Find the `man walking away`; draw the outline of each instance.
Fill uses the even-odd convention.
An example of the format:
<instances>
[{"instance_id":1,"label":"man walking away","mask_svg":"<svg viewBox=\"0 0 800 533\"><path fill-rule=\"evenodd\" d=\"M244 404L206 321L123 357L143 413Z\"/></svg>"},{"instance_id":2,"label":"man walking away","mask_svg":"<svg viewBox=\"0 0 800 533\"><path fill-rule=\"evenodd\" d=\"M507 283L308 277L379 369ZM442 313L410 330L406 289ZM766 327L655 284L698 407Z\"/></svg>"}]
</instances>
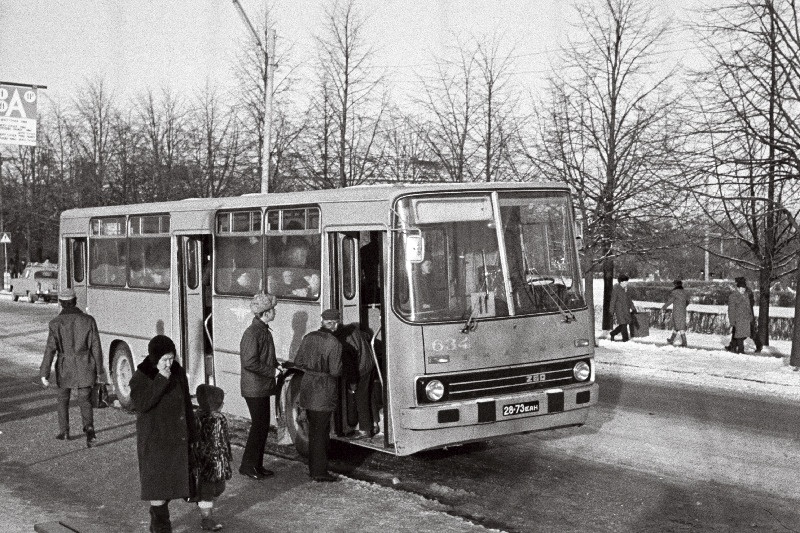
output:
<instances>
[{"instance_id":1,"label":"man walking away","mask_svg":"<svg viewBox=\"0 0 800 533\"><path fill-rule=\"evenodd\" d=\"M728 305L728 313L729 323L732 327L733 347L732 351L736 353L744 353L744 339L752 335L750 330L753 319L753 312L746 295L746 283L744 278L737 278L736 286L736 290L730 294Z\"/></svg>"},{"instance_id":2,"label":"man walking away","mask_svg":"<svg viewBox=\"0 0 800 533\"><path fill-rule=\"evenodd\" d=\"M755 353L760 353L763 348L763 344L759 336L755 315L753 311L755 300L754 294L747 284L746 278L742 276L743 277L736 277L735 280L737 287L741 284L745 289L745 293L750 305L752 317L750 328L750 336L754 342L755 346ZM729 351L735 351L736 342L735 341L735 337L732 335L730 343L725 349Z\"/></svg>"},{"instance_id":3,"label":"man walking away","mask_svg":"<svg viewBox=\"0 0 800 533\"><path fill-rule=\"evenodd\" d=\"M682 284L682 280L675 280L673 283L674 287L670 292L667 300L661 310L666 310L671 304L673 308L670 322L672 329L672 335L666 340L670 344L674 344L677 335L680 339L680 346L687 346L686 334L687 322L687 307L689 302L689 298Z\"/></svg>"},{"instance_id":4,"label":"man walking away","mask_svg":"<svg viewBox=\"0 0 800 533\"><path fill-rule=\"evenodd\" d=\"M331 416L337 405L338 385L339 378L342 374L342 344L334 335L340 319L339 310L329 309L322 312L322 327L305 335L299 347L294 364L304 372L298 396L299 407L306 409L309 426L309 474L312 480L318 482L334 482L339 480L328 472L328 448L330 432Z\"/></svg>"},{"instance_id":5,"label":"man walking away","mask_svg":"<svg viewBox=\"0 0 800 533\"><path fill-rule=\"evenodd\" d=\"M622 342L629 341L629 325L633 320L632 313L636 313L636 309L630 296L627 291L629 277L623 274L618 277L618 284L614 285L612 289L610 308L618 326L610 332L610 337L613 342L616 334L622 332Z\"/></svg>"},{"instance_id":6,"label":"man walking away","mask_svg":"<svg viewBox=\"0 0 800 533\"><path fill-rule=\"evenodd\" d=\"M57 404L59 432L55 437L60 440L69 440L69 406L71 394L74 390L77 402L80 407L87 447L92 447L96 439L93 421L93 410L89 400L92 388L98 381L108 383L103 363L101 344L95 319L78 308L76 295L73 289L69 288L61 291L57 296L62 310L49 324L49 332L43 359L40 368L40 379L45 388L50 385L51 368L55 358L55 383L59 390Z\"/></svg>"}]
</instances>

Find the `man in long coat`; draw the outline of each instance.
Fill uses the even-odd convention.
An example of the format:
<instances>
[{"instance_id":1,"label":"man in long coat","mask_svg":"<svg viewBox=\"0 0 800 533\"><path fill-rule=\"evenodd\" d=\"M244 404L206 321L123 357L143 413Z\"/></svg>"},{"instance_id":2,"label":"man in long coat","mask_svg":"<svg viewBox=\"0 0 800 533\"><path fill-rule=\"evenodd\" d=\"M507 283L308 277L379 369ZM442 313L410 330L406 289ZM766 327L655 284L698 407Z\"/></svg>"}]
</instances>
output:
<instances>
[{"instance_id":1,"label":"man in long coat","mask_svg":"<svg viewBox=\"0 0 800 533\"><path fill-rule=\"evenodd\" d=\"M744 339L751 336L751 325L753 321L753 311L746 294L746 283L744 278L737 278L735 291L731 293L728 303L728 313L729 323L733 330L733 338L734 342L733 351L737 353L744 353Z\"/></svg>"},{"instance_id":2,"label":"man in long coat","mask_svg":"<svg viewBox=\"0 0 800 533\"><path fill-rule=\"evenodd\" d=\"M50 321L48 338L39 373L43 386L48 387L50 383L51 369L55 358L55 383L59 390L57 404L59 431L55 438L62 440L69 440L69 406L71 393L74 392L81 411L82 421L88 447L92 446L96 439L93 421L93 411L90 401L91 388L97 383L99 377L101 382L107 382L98 330L95 319L78 308L76 304L77 298L73 289L64 289L57 295L62 308L60 313Z\"/></svg>"},{"instance_id":3,"label":"man in long coat","mask_svg":"<svg viewBox=\"0 0 800 533\"><path fill-rule=\"evenodd\" d=\"M636 309L630 296L627 291L628 280L628 276L623 274L618 277L618 283L613 286L611 297L610 308L613 315L618 326L609 333L613 342L615 335L622 333L622 341L629 341L629 335L628 325L633 322L632 313L636 313Z\"/></svg>"},{"instance_id":4,"label":"man in long coat","mask_svg":"<svg viewBox=\"0 0 800 533\"><path fill-rule=\"evenodd\" d=\"M333 333L341 318L338 310L329 309L322 312L322 327L305 335L298 349L294 364L304 372L298 395L298 405L306 410L309 426L309 474L313 481L328 482L339 480L327 471L331 414L337 406L338 386L339 378L342 374L342 345Z\"/></svg>"},{"instance_id":5,"label":"man in long coat","mask_svg":"<svg viewBox=\"0 0 800 533\"><path fill-rule=\"evenodd\" d=\"M673 283L674 287L670 292L667 300L662 307L662 310L666 310L671 304L673 308L670 323L672 329L672 333L667 342L672 345L677 335L680 339L680 346L687 346L686 336L687 322L687 309L689 302L689 298L682 284L682 280L675 280Z\"/></svg>"}]
</instances>

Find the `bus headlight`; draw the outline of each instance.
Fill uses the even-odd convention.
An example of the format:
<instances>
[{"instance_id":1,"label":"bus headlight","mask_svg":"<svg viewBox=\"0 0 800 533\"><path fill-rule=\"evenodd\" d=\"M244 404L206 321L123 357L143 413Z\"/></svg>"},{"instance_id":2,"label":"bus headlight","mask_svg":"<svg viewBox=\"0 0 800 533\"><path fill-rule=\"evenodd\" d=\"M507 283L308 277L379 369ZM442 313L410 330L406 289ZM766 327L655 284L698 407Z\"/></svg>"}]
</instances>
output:
<instances>
[{"instance_id":1,"label":"bus headlight","mask_svg":"<svg viewBox=\"0 0 800 533\"><path fill-rule=\"evenodd\" d=\"M439 401L443 396L445 391L444 386L442 382L434 379L426 384L425 389L426 397L431 401Z\"/></svg>"},{"instance_id":2,"label":"bus headlight","mask_svg":"<svg viewBox=\"0 0 800 533\"><path fill-rule=\"evenodd\" d=\"M573 374L574 378L578 381L584 381L588 379L591 371L590 366L587 362L583 361L579 361L573 368Z\"/></svg>"}]
</instances>

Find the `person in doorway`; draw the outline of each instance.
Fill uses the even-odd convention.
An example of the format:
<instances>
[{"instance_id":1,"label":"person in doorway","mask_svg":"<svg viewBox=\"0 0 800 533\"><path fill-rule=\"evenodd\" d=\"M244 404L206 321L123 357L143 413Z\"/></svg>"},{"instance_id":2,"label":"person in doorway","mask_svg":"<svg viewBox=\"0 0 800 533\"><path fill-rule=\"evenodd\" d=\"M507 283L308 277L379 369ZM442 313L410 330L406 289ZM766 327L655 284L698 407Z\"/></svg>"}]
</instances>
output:
<instances>
[{"instance_id":1,"label":"person in doorway","mask_svg":"<svg viewBox=\"0 0 800 533\"><path fill-rule=\"evenodd\" d=\"M90 398L92 388L97 382L108 383L103 363L102 350L97 326L94 318L77 307L77 298L73 289L69 288L59 292L58 299L61 306L61 313L50 321L48 337L39 373L42 385L46 388L50 385L51 369L55 358L55 383L59 390L57 405L59 432L55 437L60 440L69 440L69 409L70 397L73 391L80 409L87 447L92 447L96 440L92 408Z\"/></svg>"},{"instance_id":2,"label":"person in doorway","mask_svg":"<svg viewBox=\"0 0 800 533\"><path fill-rule=\"evenodd\" d=\"M261 293L254 295L250 303L250 310L255 315L250 325L243 334L240 344L241 380L241 394L247 404L251 420L251 424L240 467L239 473L255 480L260 480L274 475L274 471L266 469L263 465L265 447L269 429L270 415L270 396L275 394L276 390L275 376L278 365L272 334L268 325L276 316L277 297L272 294Z\"/></svg>"},{"instance_id":3,"label":"person in doorway","mask_svg":"<svg viewBox=\"0 0 800 533\"><path fill-rule=\"evenodd\" d=\"M347 388L348 402L354 402L358 427L352 436L356 438L372 437L374 433L374 428L372 408L372 390L373 372L375 367L370 347L366 339L365 334L357 323L346 325L341 324L341 314L336 310L330 310L327 328L332 332L342 345L342 362L344 378ZM355 425L355 420L348 423Z\"/></svg>"},{"instance_id":4,"label":"person in doorway","mask_svg":"<svg viewBox=\"0 0 800 533\"><path fill-rule=\"evenodd\" d=\"M753 320L753 310L747 297L746 292L747 286L744 278L736 278L736 290L730 294L728 305L728 313L729 323L732 328L733 348L729 350L738 353L744 353L744 339L751 336L751 327Z\"/></svg>"},{"instance_id":5,"label":"person in doorway","mask_svg":"<svg viewBox=\"0 0 800 533\"><path fill-rule=\"evenodd\" d=\"M673 308L669 326L672 328L672 333L667 340L668 344L673 344L677 336L680 340L680 346L687 346L686 334L687 322L687 307L689 303L689 297L682 284L682 280L677 280L673 281L674 287L670 292L667 300L662 307L662 310L666 310L671 304Z\"/></svg>"},{"instance_id":6,"label":"person in doorway","mask_svg":"<svg viewBox=\"0 0 800 533\"><path fill-rule=\"evenodd\" d=\"M613 316L618 326L610 331L610 337L613 342L615 335L621 333L623 342L629 341L629 326L633 321L633 314L637 312L632 300L627 290L629 277L623 274L618 277L618 282L612 289L610 308Z\"/></svg>"},{"instance_id":7,"label":"person in doorway","mask_svg":"<svg viewBox=\"0 0 800 533\"><path fill-rule=\"evenodd\" d=\"M199 437L195 448L194 475L198 482L197 503L201 516L201 529L205 531L219 531L224 527L213 518L213 502L225 491L226 483L232 476L231 468L232 456L227 420L221 412L224 401L224 391L216 386L201 384L196 389L198 408L196 414L197 429Z\"/></svg>"},{"instance_id":8,"label":"person in doorway","mask_svg":"<svg viewBox=\"0 0 800 533\"><path fill-rule=\"evenodd\" d=\"M755 302L755 297L753 292L747 284L746 278L742 276L734 278L736 285L743 284L745 288L745 294L749 302L752 316L753 316L750 327L750 336L754 342L755 346L755 353L760 353L763 349L763 344L760 339L757 329L757 323L753 309ZM732 334L730 343L726 346L726 350L730 351L734 351L736 344L734 335Z\"/></svg>"},{"instance_id":9,"label":"person in doorway","mask_svg":"<svg viewBox=\"0 0 800 533\"><path fill-rule=\"evenodd\" d=\"M197 439L197 435L187 377L185 371L175 359L176 348L169 336L157 335L149 341L147 357L138 367L130 381L131 397L136 413L137 451L141 489L141 499L150 502L150 533L168 533L172 531L168 506L170 500L194 498L195 494L191 481L190 451Z\"/></svg>"},{"instance_id":10,"label":"person in doorway","mask_svg":"<svg viewBox=\"0 0 800 533\"><path fill-rule=\"evenodd\" d=\"M296 367L304 371L298 395L298 405L306 410L309 427L309 474L312 480L318 482L334 482L339 480L328 472L328 449L330 432L331 416L337 405L338 382L342 372L342 345L333 333L341 319L338 310L328 309L323 312L321 328L305 335L300 345L294 362Z\"/></svg>"}]
</instances>

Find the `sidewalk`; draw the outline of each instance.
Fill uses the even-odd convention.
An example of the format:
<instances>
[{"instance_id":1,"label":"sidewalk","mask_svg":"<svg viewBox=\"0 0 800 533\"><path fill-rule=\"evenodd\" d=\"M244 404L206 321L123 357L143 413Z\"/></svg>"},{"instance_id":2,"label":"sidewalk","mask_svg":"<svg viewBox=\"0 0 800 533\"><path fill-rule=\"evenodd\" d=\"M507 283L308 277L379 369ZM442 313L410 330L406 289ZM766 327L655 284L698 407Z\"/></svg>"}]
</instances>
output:
<instances>
[{"instance_id":1,"label":"sidewalk","mask_svg":"<svg viewBox=\"0 0 800 533\"><path fill-rule=\"evenodd\" d=\"M788 364L788 358L791 351L791 341L773 341L759 354L753 354L754 347L750 339L745 342L746 354L736 354L725 351L724 347L730 340L729 336L716 335L687 332L688 348L676 347L667 344L668 332L650 327L650 336L632 339L627 343L610 341L606 332L597 331L598 345L596 352L600 385L603 373L611 373L621 377L674 383L756 395L778 397L800 401L800 372L796 372Z\"/></svg>"}]
</instances>

